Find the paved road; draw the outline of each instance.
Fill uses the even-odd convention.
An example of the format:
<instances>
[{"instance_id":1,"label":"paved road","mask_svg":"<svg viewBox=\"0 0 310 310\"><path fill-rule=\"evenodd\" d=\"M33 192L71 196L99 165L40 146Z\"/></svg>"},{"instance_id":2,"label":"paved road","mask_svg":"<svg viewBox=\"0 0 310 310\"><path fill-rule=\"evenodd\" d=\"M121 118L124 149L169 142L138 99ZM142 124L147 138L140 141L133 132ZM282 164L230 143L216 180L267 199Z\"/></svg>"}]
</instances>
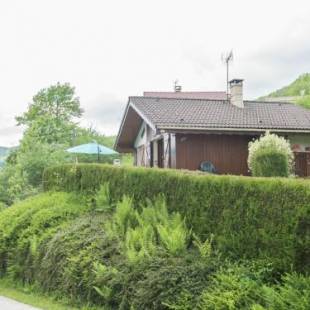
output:
<instances>
[{"instance_id":1,"label":"paved road","mask_svg":"<svg viewBox=\"0 0 310 310\"><path fill-rule=\"evenodd\" d=\"M37 308L35 308L31 306L23 304L8 298L0 296L0 309L3 310L40 310Z\"/></svg>"}]
</instances>

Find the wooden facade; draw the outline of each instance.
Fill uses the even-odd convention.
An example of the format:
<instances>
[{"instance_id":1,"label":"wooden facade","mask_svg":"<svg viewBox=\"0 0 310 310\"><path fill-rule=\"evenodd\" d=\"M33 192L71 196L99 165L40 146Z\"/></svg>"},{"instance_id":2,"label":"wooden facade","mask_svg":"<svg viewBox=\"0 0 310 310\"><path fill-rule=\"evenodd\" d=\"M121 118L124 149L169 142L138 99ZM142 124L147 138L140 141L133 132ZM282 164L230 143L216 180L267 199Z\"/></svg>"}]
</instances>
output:
<instances>
[{"instance_id":1,"label":"wooden facade","mask_svg":"<svg viewBox=\"0 0 310 310\"><path fill-rule=\"evenodd\" d=\"M294 153L295 157L295 174L301 177L310 177L310 152L308 151L306 152L296 152Z\"/></svg>"},{"instance_id":2,"label":"wooden facade","mask_svg":"<svg viewBox=\"0 0 310 310\"><path fill-rule=\"evenodd\" d=\"M202 161L208 161L212 163L219 174L249 175L249 170L247 165L248 149L248 143L254 137L245 135L212 134L176 134L176 168L181 169L198 170Z\"/></svg>"},{"instance_id":3,"label":"wooden facade","mask_svg":"<svg viewBox=\"0 0 310 310\"><path fill-rule=\"evenodd\" d=\"M156 137L152 134L147 134L143 143L136 148L135 157L135 162L137 166L184 169L191 170L199 170L202 162L209 162L213 164L218 174L246 175L250 175L249 169L247 164L248 152L248 145L251 140L258 138L258 135L226 134L219 134L203 133L199 134L187 133L165 133ZM295 174L301 177L310 177L310 152L301 152L294 152L295 158ZM150 128L146 127L146 132L150 133Z\"/></svg>"}]
</instances>

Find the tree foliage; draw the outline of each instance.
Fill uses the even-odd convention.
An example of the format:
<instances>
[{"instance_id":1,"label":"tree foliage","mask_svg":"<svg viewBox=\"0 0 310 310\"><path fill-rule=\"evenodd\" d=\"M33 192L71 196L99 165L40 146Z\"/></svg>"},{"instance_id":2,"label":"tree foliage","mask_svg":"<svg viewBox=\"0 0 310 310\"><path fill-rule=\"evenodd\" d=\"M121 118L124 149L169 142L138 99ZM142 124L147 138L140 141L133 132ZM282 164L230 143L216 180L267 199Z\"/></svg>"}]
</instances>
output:
<instances>
[{"instance_id":1,"label":"tree foliage","mask_svg":"<svg viewBox=\"0 0 310 310\"><path fill-rule=\"evenodd\" d=\"M81 155L73 156L64 151L69 147L80 144L92 142L94 139L99 143L112 147L114 142L114 137L107 137L100 134L92 128L82 128L77 125L77 119L82 116L83 111L80 106L79 98L75 94L75 89L68 83L62 84L58 83L47 88L40 90L34 97L26 112L16 118L19 125L23 125L25 129L23 137L20 142L19 147L10 152L3 168L0 172L0 201L8 205L16 201L20 200L41 190L43 170L48 167L78 159L81 162L92 162L97 161L97 156L87 155ZM103 157L99 160L112 163L114 157Z\"/></svg>"},{"instance_id":2,"label":"tree foliage","mask_svg":"<svg viewBox=\"0 0 310 310\"><path fill-rule=\"evenodd\" d=\"M83 111L80 106L79 98L75 96L75 89L68 83L63 84L57 83L57 84L41 90L33 97L33 102L29 106L27 111L22 115L15 118L19 125L25 125L29 127L40 118L49 119L55 120L56 122L61 123L71 122L74 117L78 118L82 116Z\"/></svg>"},{"instance_id":3,"label":"tree foliage","mask_svg":"<svg viewBox=\"0 0 310 310\"><path fill-rule=\"evenodd\" d=\"M297 99L297 104L298 104L306 108L310 109L310 95L306 95L308 96L303 96Z\"/></svg>"}]
</instances>

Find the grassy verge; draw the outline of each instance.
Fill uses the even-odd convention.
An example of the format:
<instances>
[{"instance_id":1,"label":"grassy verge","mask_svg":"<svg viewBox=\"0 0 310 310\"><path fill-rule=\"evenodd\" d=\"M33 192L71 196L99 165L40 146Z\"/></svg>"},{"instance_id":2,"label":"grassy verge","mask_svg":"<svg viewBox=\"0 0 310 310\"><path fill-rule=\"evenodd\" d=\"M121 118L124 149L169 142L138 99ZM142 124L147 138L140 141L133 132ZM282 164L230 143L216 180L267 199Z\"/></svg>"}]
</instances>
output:
<instances>
[{"instance_id":1,"label":"grassy verge","mask_svg":"<svg viewBox=\"0 0 310 310\"><path fill-rule=\"evenodd\" d=\"M56 298L40 294L40 293L34 291L31 287L18 285L13 284L12 282L6 279L0 279L0 295L6 297L10 298L19 302L27 304L45 310L97 310L98 308L83 306L73 306L68 302L64 299L60 300L56 300Z\"/></svg>"}]
</instances>

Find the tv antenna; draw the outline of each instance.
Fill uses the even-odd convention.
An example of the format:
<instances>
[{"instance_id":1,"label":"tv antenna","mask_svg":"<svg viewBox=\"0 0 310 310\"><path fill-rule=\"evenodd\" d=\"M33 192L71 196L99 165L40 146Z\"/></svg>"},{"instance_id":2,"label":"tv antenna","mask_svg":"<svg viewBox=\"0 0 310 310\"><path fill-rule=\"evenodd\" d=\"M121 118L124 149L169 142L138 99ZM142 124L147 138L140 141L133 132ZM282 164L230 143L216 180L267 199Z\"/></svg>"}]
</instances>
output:
<instances>
[{"instance_id":1,"label":"tv antenna","mask_svg":"<svg viewBox=\"0 0 310 310\"><path fill-rule=\"evenodd\" d=\"M225 65L226 63L226 74L227 90L227 101L229 98L229 66L230 64L233 60L233 51L231 50L230 52L226 53L222 53L221 58L222 61Z\"/></svg>"}]
</instances>

